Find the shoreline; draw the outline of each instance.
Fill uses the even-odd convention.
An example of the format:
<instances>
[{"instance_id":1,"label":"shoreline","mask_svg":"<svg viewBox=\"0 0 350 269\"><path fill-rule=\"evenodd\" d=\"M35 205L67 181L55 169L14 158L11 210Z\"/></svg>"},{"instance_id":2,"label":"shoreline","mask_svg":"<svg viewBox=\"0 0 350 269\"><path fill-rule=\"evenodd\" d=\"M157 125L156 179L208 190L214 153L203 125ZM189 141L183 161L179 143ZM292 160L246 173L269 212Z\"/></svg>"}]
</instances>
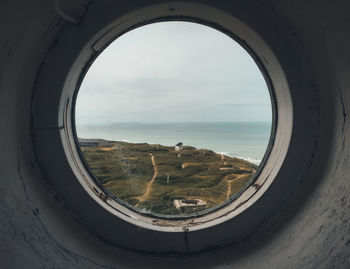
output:
<instances>
[{"instance_id":1,"label":"shoreline","mask_svg":"<svg viewBox=\"0 0 350 269\"><path fill-rule=\"evenodd\" d=\"M238 156L232 153L228 152L216 151L211 149L206 148L204 149L210 150L216 153L217 154L223 155L240 159L247 161L256 165L259 166L262 160L262 159L255 158L249 157ZM168 147L173 147L173 145L164 145L157 143L140 142L136 142L124 139L118 140L109 140L101 138L85 138L79 137L78 140L80 139L93 140L104 140L104 141L113 143L114 142L120 142L132 144L139 144L158 145ZM197 148L191 145L183 145L186 146L192 147Z\"/></svg>"}]
</instances>

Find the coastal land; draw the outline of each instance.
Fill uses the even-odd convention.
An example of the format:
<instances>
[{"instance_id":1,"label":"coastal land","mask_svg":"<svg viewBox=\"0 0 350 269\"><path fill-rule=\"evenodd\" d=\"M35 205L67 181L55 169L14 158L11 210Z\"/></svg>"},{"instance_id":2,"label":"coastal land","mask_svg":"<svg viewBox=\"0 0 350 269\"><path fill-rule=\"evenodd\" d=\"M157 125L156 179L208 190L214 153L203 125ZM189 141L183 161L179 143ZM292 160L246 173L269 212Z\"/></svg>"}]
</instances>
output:
<instances>
[{"instance_id":1,"label":"coastal land","mask_svg":"<svg viewBox=\"0 0 350 269\"><path fill-rule=\"evenodd\" d=\"M216 153L207 149L199 149L189 146L179 148L147 143L131 143L116 141L106 141L92 146L81 143L81 151L91 171L104 187L115 196L129 204L145 212L170 215L177 215L193 213L207 209L223 203L245 187L256 172L257 166L245 160Z\"/></svg>"}]
</instances>

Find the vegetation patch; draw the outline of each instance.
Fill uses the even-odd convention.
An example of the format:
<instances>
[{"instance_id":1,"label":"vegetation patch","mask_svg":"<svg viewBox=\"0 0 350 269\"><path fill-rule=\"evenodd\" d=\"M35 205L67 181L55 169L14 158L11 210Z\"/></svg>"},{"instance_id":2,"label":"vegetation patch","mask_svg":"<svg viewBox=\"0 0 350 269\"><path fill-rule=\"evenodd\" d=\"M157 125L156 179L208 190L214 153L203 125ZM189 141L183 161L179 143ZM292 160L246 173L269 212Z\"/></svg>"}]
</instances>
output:
<instances>
[{"instance_id":1,"label":"vegetation patch","mask_svg":"<svg viewBox=\"0 0 350 269\"><path fill-rule=\"evenodd\" d=\"M221 155L207 149L198 149L185 145L181 151L177 151L172 147L142 143L143 144L109 141L107 145L99 147L81 147L84 158L95 178L112 194L134 207L147 212L170 215L177 215L193 213L224 203L230 197L242 190L250 181L256 170L257 166L244 160ZM188 206L180 211L174 207L174 201L182 199L200 199L206 202L206 206Z\"/></svg>"}]
</instances>

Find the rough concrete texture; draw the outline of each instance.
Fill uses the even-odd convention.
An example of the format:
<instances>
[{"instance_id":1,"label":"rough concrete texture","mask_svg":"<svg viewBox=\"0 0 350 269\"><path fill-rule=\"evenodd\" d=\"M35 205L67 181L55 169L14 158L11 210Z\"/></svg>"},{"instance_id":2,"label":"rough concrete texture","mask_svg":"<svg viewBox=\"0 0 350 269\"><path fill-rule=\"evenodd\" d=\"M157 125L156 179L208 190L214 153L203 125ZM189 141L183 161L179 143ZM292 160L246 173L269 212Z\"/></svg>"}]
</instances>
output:
<instances>
[{"instance_id":1,"label":"rough concrete texture","mask_svg":"<svg viewBox=\"0 0 350 269\"><path fill-rule=\"evenodd\" d=\"M348 48L350 41L350 2L338 0L310 1L297 0L289 1L266 0L250 1L252 12L258 12L264 18L278 22L276 28L283 28L290 38L291 46L300 52L303 69L299 70L308 77L311 86L304 92L291 93L303 98L303 94L313 96L316 106L307 108L308 113L315 113L319 134L316 139L311 163L304 164L310 168L298 178L298 191L291 194L277 213L265 222L263 231L242 242L223 249L215 249L200 254L179 256L146 254L120 249L105 242L84 228L84 224L69 212L69 205L62 204L52 188L48 185L35 157L32 144L31 123L31 102L33 93L42 64L50 55L50 48L56 44L60 31L67 27L80 27L64 18L55 9L54 1L40 0L36 1L14 0L5 0L0 3L0 176L0 268L221 268L350 268L350 187L349 180L350 124L349 120L350 106L350 52ZM76 4L66 9L71 18L80 18L84 24L84 17L103 11L104 7L113 6L117 1L98 0L92 1L72 1ZM196 2L223 7L229 12L242 1L206 1ZM141 3L162 1L119 1L119 7L135 7ZM288 59L288 55L281 48L275 47L281 58ZM268 39L272 39L275 29L271 29ZM62 10L67 5L67 1L62 1Z\"/></svg>"}]
</instances>

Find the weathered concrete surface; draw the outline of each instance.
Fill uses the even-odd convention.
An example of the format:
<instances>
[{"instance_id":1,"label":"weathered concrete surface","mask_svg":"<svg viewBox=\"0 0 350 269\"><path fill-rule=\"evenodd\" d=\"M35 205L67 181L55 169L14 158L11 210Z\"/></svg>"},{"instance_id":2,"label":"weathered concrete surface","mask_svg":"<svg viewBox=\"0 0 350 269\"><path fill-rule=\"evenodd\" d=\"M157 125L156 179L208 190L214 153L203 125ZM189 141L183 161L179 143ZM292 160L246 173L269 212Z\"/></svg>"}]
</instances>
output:
<instances>
[{"instance_id":1,"label":"weathered concrete surface","mask_svg":"<svg viewBox=\"0 0 350 269\"><path fill-rule=\"evenodd\" d=\"M300 176L298 192L293 193L275 216L264 223L264 232L252 235L250 239L225 249L183 257L155 256L118 249L99 239L84 228L84 224L72 217L68 207L64 207L46 181L37 164L31 141L31 99L42 64L50 55L50 50L58 41L59 33L68 27L80 27L59 16L52 1L3 0L0 4L0 186L0 268L200 268L350 268L350 186L349 182L350 164L350 126L349 122L350 104L350 52L348 48L350 41L350 2L337 0L311 1L296 0L292 1L262 0L250 2L252 9L257 10L269 19L280 23L275 26L287 29L290 41L296 51L301 51L302 72L309 77L311 88L305 91L305 95L313 95L317 106L308 108L318 121L319 136L315 141L312 162L304 165L309 166L309 172ZM104 6L111 7L117 2L105 0L89 1L88 7L82 0L80 11L79 1L74 1L77 5L70 9L62 5L68 14L74 17L102 12ZM220 5L225 10L234 10L235 3L206 0L196 2ZM142 1L119 1L120 7L135 6ZM288 61L288 55L280 49L281 57ZM271 29L271 40L275 29Z\"/></svg>"}]
</instances>

